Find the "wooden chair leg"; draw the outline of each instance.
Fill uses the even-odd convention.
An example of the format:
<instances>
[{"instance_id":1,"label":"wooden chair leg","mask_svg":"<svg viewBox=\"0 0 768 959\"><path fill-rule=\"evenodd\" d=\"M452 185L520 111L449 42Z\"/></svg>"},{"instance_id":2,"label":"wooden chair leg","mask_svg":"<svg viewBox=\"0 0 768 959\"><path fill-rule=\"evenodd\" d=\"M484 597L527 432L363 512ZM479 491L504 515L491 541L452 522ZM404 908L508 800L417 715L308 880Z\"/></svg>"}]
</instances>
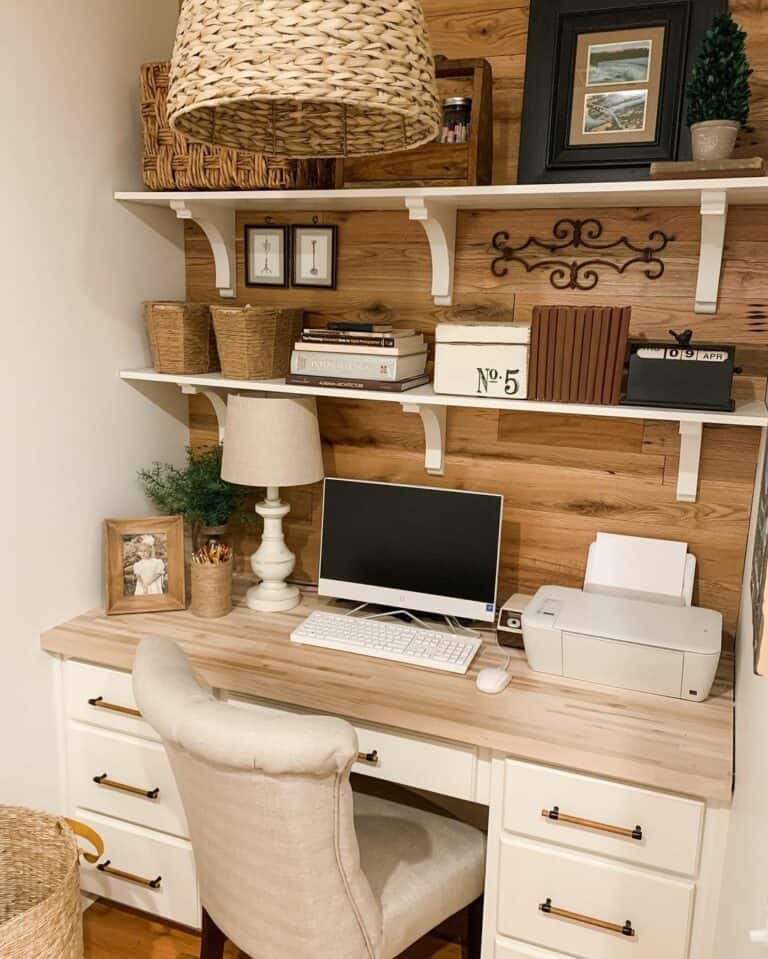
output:
<instances>
[{"instance_id":1,"label":"wooden chair leg","mask_svg":"<svg viewBox=\"0 0 768 959\"><path fill-rule=\"evenodd\" d=\"M464 951L464 959L480 959L481 955L483 916L483 908L484 900L482 896L468 906L468 919L467 938Z\"/></svg>"},{"instance_id":2,"label":"wooden chair leg","mask_svg":"<svg viewBox=\"0 0 768 959\"><path fill-rule=\"evenodd\" d=\"M202 910L202 937L200 959L223 959L226 937L209 915L205 909Z\"/></svg>"}]
</instances>

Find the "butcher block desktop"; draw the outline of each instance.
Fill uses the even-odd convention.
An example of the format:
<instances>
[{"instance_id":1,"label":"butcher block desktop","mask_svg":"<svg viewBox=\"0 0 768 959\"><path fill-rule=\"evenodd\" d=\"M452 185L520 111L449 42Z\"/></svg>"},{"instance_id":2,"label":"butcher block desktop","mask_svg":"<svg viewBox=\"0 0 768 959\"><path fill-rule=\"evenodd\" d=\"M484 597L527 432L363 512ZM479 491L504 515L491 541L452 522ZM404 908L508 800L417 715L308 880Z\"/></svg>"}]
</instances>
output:
<instances>
[{"instance_id":1,"label":"butcher block desktop","mask_svg":"<svg viewBox=\"0 0 768 959\"><path fill-rule=\"evenodd\" d=\"M120 670L130 670L137 645L145 635L162 636L178 641L202 676L212 687L309 711L332 714L548 764L710 800L727 801L731 797L733 725L732 661L725 658L710 700L697 704L536 674L529 669L523 652L498 648L493 632L465 676L422 670L391 662L291 644L289 634L310 612L333 603L305 591L302 605L288 614L254 614L240 602L228 617L203 624L189 612L111 616L98 609L47 631L42 638L42 649L62 657ZM480 669L504 665L509 657L513 680L507 691L496 697L479 694L474 683Z\"/></svg>"}]
</instances>

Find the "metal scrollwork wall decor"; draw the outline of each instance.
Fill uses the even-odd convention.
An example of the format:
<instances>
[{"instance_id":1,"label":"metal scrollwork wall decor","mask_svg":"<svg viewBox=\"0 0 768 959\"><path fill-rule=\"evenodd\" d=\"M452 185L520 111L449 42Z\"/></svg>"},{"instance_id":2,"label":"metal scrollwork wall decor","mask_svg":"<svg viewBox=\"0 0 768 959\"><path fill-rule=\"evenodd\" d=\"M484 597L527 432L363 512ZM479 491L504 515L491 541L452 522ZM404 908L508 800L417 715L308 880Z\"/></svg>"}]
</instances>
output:
<instances>
[{"instance_id":1,"label":"metal scrollwork wall decor","mask_svg":"<svg viewBox=\"0 0 768 959\"><path fill-rule=\"evenodd\" d=\"M610 243L600 242L603 232L603 224L596 219L577 220L561 218L552 229L554 242L547 242L531 236L519 246L509 246L510 234L504 230L496 233L492 241L493 249L500 254L493 259L491 270L496 277L504 277L509 273L508 263L518 263L529 273L539 269L549 269L551 285L559 290L573 289L587 291L594 289L600 280L599 268L611 269L622 276L632 265L645 264L644 274L650 280L657 280L664 274L665 266L659 255L675 237L656 229L649 234L646 247L634 244L625 235ZM527 250L540 249L551 255L557 254L569 248L605 253L624 248L635 255L621 263L597 257L584 260L553 259L527 260L519 254Z\"/></svg>"}]
</instances>

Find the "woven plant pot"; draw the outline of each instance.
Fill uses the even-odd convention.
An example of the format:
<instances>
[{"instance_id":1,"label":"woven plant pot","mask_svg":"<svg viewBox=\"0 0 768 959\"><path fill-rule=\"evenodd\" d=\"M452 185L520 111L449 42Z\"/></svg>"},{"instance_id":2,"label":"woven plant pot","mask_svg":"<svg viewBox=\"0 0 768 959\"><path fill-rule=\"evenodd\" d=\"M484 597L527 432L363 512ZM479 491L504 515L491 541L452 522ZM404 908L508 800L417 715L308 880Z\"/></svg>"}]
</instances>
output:
<instances>
[{"instance_id":1,"label":"woven plant pot","mask_svg":"<svg viewBox=\"0 0 768 959\"><path fill-rule=\"evenodd\" d=\"M281 378L287 376L290 370L291 353L303 327L303 310L248 306L242 307L230 307L212 306L211 310L222 371L225 378L257 380Z\"/></svg>"},{"instance_id":2,"label":"woven plant pot","mask_svg":"<svg viewBox=\"0 0 768 959\"><path fill-rule=\"evenodd\" d=\"M279 157L267 157L251 150L229 149L193 142L170 128L167 107L170 62L151 62L143 65L140 72L141 112L143 132L143 179L147 190L199 190L319 189L334 187L335 169L333 162L311 159L297 161Z\"/></svg>"},{"instance_id":3,"label":"woven plant pot","mask_svg":"<svg viewBox=\"0 0 768 959\"><path fill-rule=\"evenodd\" d=\"M173 129L198 142L292 157L330 157L370 155L414 148L437 138L441 124L441 108L427 28L420 0L227 0L185 0L180 13L170 76L168 115Z\"/></svg>"},{"instance_id":4,"label":"woven plant pot","mask_svg":"<svg viewBox=\"0 0 768 959\"><path fill-rule=\"evenodd\" d=\"M144 305L145 323L151 351L153 367L157 372L171 374L193 374L213 372L220 368L210 309L209 305L175 302L149 302Z\"/></svg>"},{"instance_id":5,"label":"woven plant pot","mask_svg":"<svg viewBox=\"0 0 768 959\"><path fill-rule=\"evenodd\" d=\"M191 567L191 612L196 616L202 618L219 618L227 615L232 609L233 560L229 559L226 563L204 565L193 563Z\"/></svg>"},{"instance_id":6,"label":"woven plant pot","mask_svg":"<svg viewBox=\"0 0 768 959\"><path fill-rule=\"evenodd\" d=\"M17 807L0 807L0 956L4 959L83 959L83 943L77 843L71 830L61 818Z\"/></svg>"}]
</instances>

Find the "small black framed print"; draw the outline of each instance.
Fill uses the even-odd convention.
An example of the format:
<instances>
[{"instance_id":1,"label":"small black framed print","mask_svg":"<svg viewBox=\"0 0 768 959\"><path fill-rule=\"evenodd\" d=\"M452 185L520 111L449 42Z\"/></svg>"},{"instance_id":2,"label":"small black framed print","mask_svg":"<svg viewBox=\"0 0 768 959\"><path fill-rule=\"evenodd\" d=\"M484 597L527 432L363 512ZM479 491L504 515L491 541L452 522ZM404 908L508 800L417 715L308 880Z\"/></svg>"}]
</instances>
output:
<instances>
[{"instance_id":1,"label":"small black framed print","mask_svg":"<svg viewBox=\"0 0 768 959\"><path fill-rule=\"evenodd\" d=\"M292 271L291 282L294 287L311 287L335 289L337 284L337 241L338 231L335 225L316 225L306 226L298 225L293 227L292 236Z\"/></svg>"},{"instance_id":2,"label":"small black framed print","mask_svg":"<svg viewBox=\"0 0 768 959\"><path fill-rule=\"evenodd\" d=\"M245 281L247 287L287 287L289 272L289 228L285 226L275 226L271 224L254 225L245 226Z\"/></svg>"}]
</instances>

